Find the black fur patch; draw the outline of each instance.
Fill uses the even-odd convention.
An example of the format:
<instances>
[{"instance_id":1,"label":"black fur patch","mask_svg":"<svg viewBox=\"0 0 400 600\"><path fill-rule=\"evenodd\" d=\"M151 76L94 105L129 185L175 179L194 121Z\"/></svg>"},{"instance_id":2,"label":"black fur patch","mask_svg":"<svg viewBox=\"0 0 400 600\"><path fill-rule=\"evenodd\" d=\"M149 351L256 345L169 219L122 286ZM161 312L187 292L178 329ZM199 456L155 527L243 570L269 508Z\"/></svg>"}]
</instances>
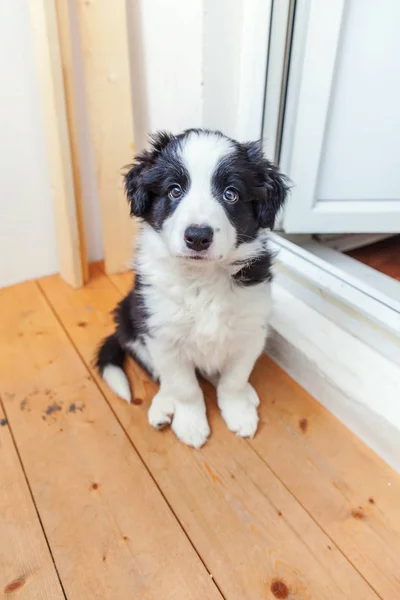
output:
<instances>
[{"instance_id":1,"label":"black fur patch","mask_svg":"<svg viewBox=\"0 0 400 600\"><path fill-rule=\"evenodd\" d=\"M185 194L189 190L190 184L189 174L179 158L178 150L182 140L182 136L173 136L164 132L160 132L151 138L152 150L143 152L135 158L135 162L129 169L125 175L125 185L132 215L142 218L157 230L161 228L165 220L172 214L179 204L179 200L171 200L168 195L169 189L175 184L179 184Z\"/></svg>"},{"instance_id":2,"label":"black fur patch","mask_svg":"<svg viewBox=\"0 0 400 600\"><path fill-rule=\"evenodd\" d=\"M112 334L103 340L99 348L97 353L95 365L101 376L104 370L107 365L113 365L122 369L123 367L125 357L125 353L116 335Z\"/></svg>"},{"instance_id":3,"label":"black fur patch","mask_svg":"<svg viewBox=\"0 0 400 600\"><path fill-rule=\"evenodd\" d=\"M290 189L290 183L288 178L280 172L278 167L266 159L263 153L261 141L247 143L242 145L245 150L252 169L254 170L259 184L256 189L255 207L257 219L261 227L273 229L276 216L283 205Z\"/></svg>"},{"instance_id":4,"label":"black fur patch","mask_svg":"<svg viewBox=\"0 0 400 600\"><path fill-rule=\"evenodd\" d=\"M137 275L134 287L117 306L114 312L114 318L116 325L116 335L123 347L130 342L137 340L142 336L147 333L147 319L148 315L141 294L143 287L139 274Z\"/></svg>"},{"instance_id":5,"label":"black fur patch","mask_svg":"<svg viewBox=\"0 0 400 600\"><path fill-rule=\"evenodd\" d=\"M214 195L223 205L230 221L237 231L238 244L254 240L260 228L273 228L276 215L283 204L289 188L287 178L279 172L279 169L264 157L260 141L243 144L234 142L235 150L220 162L213 176L212 186ZM239 198L237 202L230 204L223 200L223 192L228 185L234 188L239 192Z\"/></svg>"},{"instance_id":6,"label":"black fur patch","mask_svg":"<svg viewBox=\"0 0 400 600\"><path fill-rule=\"evenodd\" d=\"M233 275L233 278L238 285L245 287L255 285L263 282L272 280L272 257L270 252L264 251L265 252L249 263L244 265L240 270Z\"/></svg>"},{"instance_id":7,"label":"black fur patch","mask_svg":"<svg viewBox=\"0 0 400 600\"><path fill-rule=\"evenodd\" d=\"M130 345L133 341L140 341L143 336L148 333L147 322L148 315L141 295L143 287L139 274L137 274L134 287L123 299L114 310L114 320L116 324L116 328L114 333L103 341L98 351L96 361L96 366L100 374L102 374L106 366L110 364L122 368L126 354L129 354L145 371L151 378L155 379L154 375L142 361L138 355L134 352Z\"/></svg>"},{"instance_id":8,"label":"black fur patch","mask_svg":"<svg viewBox=\"0 0 400 600\"><path fill-rule=\"evenodd\" d=\"M237 245L247 242L253 241L256 237L260 227L256 214L254 203L256 198L257 189L257 181L254 173L249 167L245 152L238 148L220 162L215 171L212 180L212 192L214 196L222 205L231 223L236 230L237 238ZM239 192L239 200L233 204L225 201L223 196L224 190L228 187L233 187Z\"/></svg>"}]
</instances>

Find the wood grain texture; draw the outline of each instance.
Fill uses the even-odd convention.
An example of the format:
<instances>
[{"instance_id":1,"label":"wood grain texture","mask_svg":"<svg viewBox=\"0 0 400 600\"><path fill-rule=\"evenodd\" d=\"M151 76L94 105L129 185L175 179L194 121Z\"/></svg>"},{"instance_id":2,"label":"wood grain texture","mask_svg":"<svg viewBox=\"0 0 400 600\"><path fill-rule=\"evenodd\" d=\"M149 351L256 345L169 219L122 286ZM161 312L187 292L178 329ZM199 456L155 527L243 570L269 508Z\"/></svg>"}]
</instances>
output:
<instances>
[{"instance_id":1,"label":"wood grain texture","mask_svg":"<svg viewBox=\"0 0 400 600\"><path fill-rule=\"evenodd\" d=\"M0 297L0 314L7 316L0 321L0 393L4 400L5 408L34 497L67 597L76 600L131 600L137 598L174 600L178 598L217 600L221 596L123 431L61 327L36 284L31 282L2 290ZM84 331L83 320L77 327ZM84 306L85 313L90 314L89 307Z\"/></svg>"},{"instance_id":2,"label":"wood grain texture","mask_svg":"<svg viewBox=\"0 0 400 600\"><path fill-rule=\"evenodd\" d=\"M54 0L30 0L30 10L40 92L46 141L46 146L54 208L60 273L64 280L74 287L79 287L83 284L84 259L84 249L81 244L77 210L74 189L74 184L64 92L63 80L57 24Z\"/></svg>"},{"instance_id":3,"label":"wood grain texture","mask_svg":"<svg viewBox=\"0 0 400 600\"><path fill-rule=\"evenodd\" d=\"M130 219L128 206L122 184L121 169L131 161L133 150L133 129L126 13L126 0L114 0L111 11L108 1L77 0L78 16L84 67L87 98L97 175L100 204L105 264L108 273L124 271L129 268L134 240L138 227L136 221Z\"/></svg>"},{"instance_id":4,"label":"wood grain texture","mask_svg":"<svg viewBox=\"0 0 400 600\"><path fill-rule=\"evenodd\" d=\"M147 408L156 388L131 361L128 366L132 376L135 400L132 407L117 398L99 381L104 393L200 555L226 598L252 600L278 597L279 590L286 590L289 599L326 599L353 598L374 599L378 598L364 580L273 473L246 441L237 438L227 430L218 413L211 388L206 386L212 435L211 439L201 451L194 451L178 442L171 431L159 432L151 430L147 422ZM121 281L120 291L98 270L88 286L77 292L70 291L57 277L42 279L40 285L86 363L91 365L94 349L99 341L112 328L110 312L132 278L128 275L111 277L116 286Z\"/></svg>"},{"instance_id":5,"label":"wood grain texture","mask_svg":"<svg viewBox=\"0 0 400 600\"><path fill-rule=\"evenodd\" d=\"M262 396L261 415L265 436L256 436L250 444L290 489L301 503L370 583L381 598L389 599L398 595L400 587L400 508L400 476L292 380L267 357L262 357L253 374L253 382Z\"/></svg>"},{"instance_id":6,"label":"wood grain texture","mask_svg":"<svg viewBox=\"0 0 400 600\"><path fill-rule=\"evenodd\" d=\"M40 522L12 439L6 417L0 406L0 564L0 598L11 598L13 593L20 600L63 600L64 596Z\"/></svg>"}]
</instances>

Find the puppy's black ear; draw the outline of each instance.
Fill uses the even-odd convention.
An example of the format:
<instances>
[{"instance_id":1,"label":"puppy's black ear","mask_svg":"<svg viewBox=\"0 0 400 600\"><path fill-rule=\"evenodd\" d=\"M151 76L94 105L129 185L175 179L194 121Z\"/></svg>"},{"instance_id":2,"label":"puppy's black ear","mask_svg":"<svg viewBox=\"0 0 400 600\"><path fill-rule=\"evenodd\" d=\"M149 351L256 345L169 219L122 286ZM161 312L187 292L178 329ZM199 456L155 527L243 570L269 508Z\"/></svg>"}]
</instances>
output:
<instances>
[{"instance_id":1,"label":"puppy's black ear","mask_svg":"<svg viewBox=\"0 0 400 600\"><path fill-rule=\"evenodd\" d=\"M124 181L127 197L130 204L130 213L132 216L143 217L150 208L152 195L151 190L152 179L151 172L160 153L170 141L173 136L165 132L158 132L150 137L151 149L144 151L135 157L132 165L128 166L126 173L124 175Z\"/></svg>"},{"instance_id":2,"label":"puppy's black ear","mask_svg":"<svg viewBox=\"0 0 400 600\"><path fill-rule=\"evenodd\" d=\"M255 206L256 217L261 228L268 228L273 229L277 214L284 203L290 187L288 178L280 172L278 167L264 157L261 141L257 141L244 144L248 160L255 173L257 184Z\"/></svg>"},{"instance_id":3,"label":"puppy's black ear","mask_svg":"<svg viewBox=\"0 0 400 600\"><path fill-rule=\"evenodd\" d=\"M150 206L150 196L149 191L143 180L143 176L146 170L147 169L151 168L152 162L150 152L145 151L134 158L135 162L127 169L129 169L124 175L125 191L126 189L127 198L130 205L130 215L142 218L149 208Z\"/></svg>"}]
</instances>

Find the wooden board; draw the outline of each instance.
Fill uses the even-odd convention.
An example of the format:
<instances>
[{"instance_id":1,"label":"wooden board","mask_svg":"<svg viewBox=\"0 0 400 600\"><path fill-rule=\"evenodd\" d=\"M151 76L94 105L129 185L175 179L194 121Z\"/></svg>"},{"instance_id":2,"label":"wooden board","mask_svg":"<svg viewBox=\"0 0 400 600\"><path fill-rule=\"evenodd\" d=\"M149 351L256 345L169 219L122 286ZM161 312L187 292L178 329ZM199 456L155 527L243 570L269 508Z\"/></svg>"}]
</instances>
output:
<instances>
[{"instance_id":1,"label":"wooden board","mask_svg":"<svg viewBox=\"0 0 400 600\"><path fill-rule=\"evenodd\" d=\"M253 380L263 399L261 406L261 415L265 436L256 436L251 445L295 495L301 503L370 583L381 598L390 599L400 594L400 476L292 380L267 357L263 357L255 369Z\"/></svg>"},{"instance_id":2,"label":"wooden board","mask_svg":"<svg viewBox=\"0 0 400 600\"><path fill-rule=\"evenodd\" d=\"M96 166L101 215L105 264L107 272L111 273L128 270L130 264L134 237L137 232L137 223L130 219L128 206L122 184L121 170L131 161L133 153L133 123L130 84L130 77L125 0L114 0L111 11L107 1L77 0L78 16L84 67L88 107Z\"/></svg>"},{"instance_id":3,"label":"wooden board","mask_svg":"<svg viewBox=\"0 0 400 600\"><path fill-rule=\"evenodd\" d=\"M0 315L8 315L0 324L0 393L3 398L6 412L67 597L76 600L130 600L141 597L154 600L183 598L202 600L206 598L217 599L221 596L142 463L36 285L31 282L2 290L0 297Z\"/></svg>"},{"instance_id":4,"label":"wooden board","mask_svg":"<svg viewBox=\"0 0 400 600\"><path fill-rule=\"evenodd\" d=\"M72 33L70 23L70 16L71 4L62 0L56 0L56 10L57 22L60 46L60 54L64 85L66 112L71 152L72 172L73 176L77 218L77 223L79 234L83 282L88 281L88 268L83 205L80 165L78 141L78 120L76 104L78 100L76 95L73 65L73 60Z\"/></svg>"},{"instance_id":5,"label":"wooden board","mask_svg":"<svg viewBox=\"0 0 400 600\"><path fill-rule=\"evenodd\" d=\"M0 532L0 598L17 596L19 600L62 600L64 596L40 522L15 448L12 439L6 417L0 406Z\"/></svg>"},{"instance_id":6,"label":"wooden board","mask_svg":"<svg viewBox=\"0 0 400 600\"><path fill-rule=\"evenodd\" d=\"M370 245L355 249L346 253L351 257L365 264L390 277L400 281L400 235L398 235Z\"/></svg>"},{"instance_id":7,"label":"wooden board","mask_svg":"<svg viewBox=\"0 0 400 600\"><path fill-rule=\"evenodd\" d=\"M80 287L83 282L86 257L84 246L83 230L79 228L69 139L59 42L54 0L30 0L30 10L40 92L46 141L46 146L54 208L60 273L64 280L74 287Z\"/></svg>"},{"instance_id":8,"label":"wooden board","mask_svg":"<svg viewBox=\"0 0 400 600\"><path fill-rule=\"evenodd\" d=\"M131 407L114 396L103 383L98 381L109 402L203 560L226 598L253 600L277 597L286 590L287 595L279 596L295 599L378 598L365 581L254 451L246 441L238 439L227 430L218 413L209 387L210 405L209 414L212 431L211 441L200 451L194 451L178 442L171 431L159 432L151 430L147 422L147 408L156 388L132 362L129 367L133 375L135 390L135 402ZM91 364L94 350L100 340L112 328L110 312L120 297L120 292L105 276L98 272L87 287L75 293L71 291L55 276L41 280L40 285L87 365ZM123 276L124 288L132 276ZM119 276L111 278L116 285L121 280Z\"/></svg>"}]
</instances>

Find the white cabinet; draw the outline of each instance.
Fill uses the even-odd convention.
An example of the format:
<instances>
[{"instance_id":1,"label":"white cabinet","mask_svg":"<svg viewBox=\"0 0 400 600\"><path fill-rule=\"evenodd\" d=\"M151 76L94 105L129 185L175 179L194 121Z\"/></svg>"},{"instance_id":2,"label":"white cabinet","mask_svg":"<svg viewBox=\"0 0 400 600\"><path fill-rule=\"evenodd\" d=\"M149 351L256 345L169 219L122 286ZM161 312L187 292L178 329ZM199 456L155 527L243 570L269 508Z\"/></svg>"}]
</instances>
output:
<instances>
[{"instance_id":1,"label":"white cabinet","mask_svg":"<svg viewBox=\"0 0 400 600\"><path fill-rule=\"evenodd\" d=\"M281 165L295 183L283 221L285 232L293 233L400 232L400 0L302 0L297 2L281 152Z\"/></svg>"}]
</instances>

